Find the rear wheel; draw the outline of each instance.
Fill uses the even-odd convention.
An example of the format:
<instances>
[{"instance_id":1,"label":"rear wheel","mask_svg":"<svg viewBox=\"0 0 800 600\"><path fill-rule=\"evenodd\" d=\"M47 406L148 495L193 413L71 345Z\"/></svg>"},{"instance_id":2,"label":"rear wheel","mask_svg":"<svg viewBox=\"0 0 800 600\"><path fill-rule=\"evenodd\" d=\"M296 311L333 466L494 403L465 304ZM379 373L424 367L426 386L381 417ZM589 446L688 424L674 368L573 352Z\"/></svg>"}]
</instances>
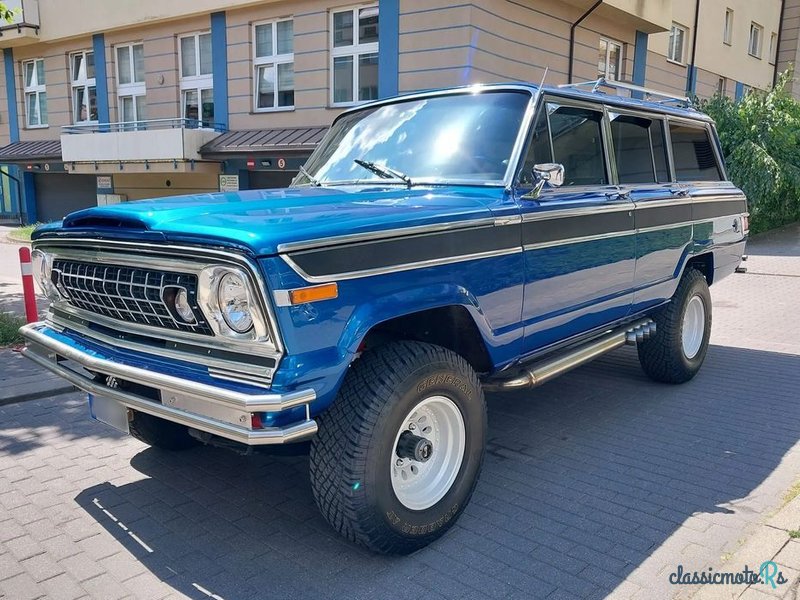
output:
<instances>
[{"instance_id":1,"label":"rear wheel","mask_svg":"<svg viewBox=\"0 0 800 600\"><path fill-rule=\"evenodd\" d=\"M345 537L378 552L406 554L425 546L445 533L461 513L471 497L482 464L486 427L486 413L482 389L475 373L463 358L446 349L429 344L397 341L367 352L351 367L336 401L319 419L319 432L312 442L310 455L312 487L317 504L328 522Z\"/></svg>"},{"instance_id":2,"label":"rear wheel","mask_svg":"<svg viewBox=\"0 0 800 600\"><path fill-rule=\"evenodd\" d=\"M133 417L129 424L130 434L137 439L149 445L160 449L174 451L185 450L197 446L201 443L190 435L187 427L141 412L133 411Z\"/></svg>"},{"instance_id":3,"label":"rear wheel","mask_svg":"<svg viewBox=\"0 0 800 600\"><path fill-rule=\"evenodd\" d=\"M694 269L689 269L684 275L670 303L653 315L657 327L655 335L638 345L638 353L642 369L654 380L667 383L682 383L692 379L701 367L707 352L711 328L711 299L707 282L703 274Z\"/></svg>"}]
</instances>

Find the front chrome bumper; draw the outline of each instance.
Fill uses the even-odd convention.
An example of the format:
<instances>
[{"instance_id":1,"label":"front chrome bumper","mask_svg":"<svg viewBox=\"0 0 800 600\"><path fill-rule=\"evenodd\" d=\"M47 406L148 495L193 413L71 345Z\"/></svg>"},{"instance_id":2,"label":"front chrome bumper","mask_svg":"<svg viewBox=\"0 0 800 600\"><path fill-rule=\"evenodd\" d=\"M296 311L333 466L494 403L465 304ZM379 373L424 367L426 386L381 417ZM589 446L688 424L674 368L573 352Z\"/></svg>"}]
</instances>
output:
<instances>
[{"instance_id":1,"label":"front chrome bumper","mask_svg":"<svg viewBox=\"0 0 800 600\"><path fill-rule=\"evenodd\" d=\"M82 390L114 399L127 407L247 445L279 444L304 440L316 433L317 423L309 417L309 404L317 397L313 389L285 393L247 394L108 360L62 342L42 332L48 326L42 322L25 325L19 331L28 344L22 353L38 364L60 376ZM306 420L283 427L270 427L252 430L250 414L262 412L277 412L298 406L306 406ZM163 402L173 403L171 406L120 388L110 387L96 380L89 374L83 374L64 365L63 361L71 361L88 371L153 388L159 391ZM233 424L231 416L243 425Z\"/></svg>"}]
</instances>

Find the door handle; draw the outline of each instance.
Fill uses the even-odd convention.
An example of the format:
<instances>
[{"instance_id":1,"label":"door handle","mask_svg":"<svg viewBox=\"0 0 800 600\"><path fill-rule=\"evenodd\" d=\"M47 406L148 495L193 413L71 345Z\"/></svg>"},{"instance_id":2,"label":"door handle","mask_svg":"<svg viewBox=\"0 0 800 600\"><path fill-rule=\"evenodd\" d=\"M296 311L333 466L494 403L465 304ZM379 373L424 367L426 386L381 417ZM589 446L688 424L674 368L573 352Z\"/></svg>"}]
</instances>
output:
<instances>
[{"instance_id":1,"label":"door handle","mask_svg":"<svg viewBox=\"0 0 800 600\"><path fill-rule=\"evenodd\" d=\"M629 190L624 191L606 192L605 195L608 200L629 200L631 194Z\"/></svg>"},{"instance_id":2,"label":"door handle","mask_svg":"<svg viewBox=\"0 0 800 600\"><path fill-rule=\"evenodd\" d=\"M689 195L689 191L685 188L670 188L670 193L674 195L676 195L680 197L685 197Z\"/></svg>"}]
</instances>

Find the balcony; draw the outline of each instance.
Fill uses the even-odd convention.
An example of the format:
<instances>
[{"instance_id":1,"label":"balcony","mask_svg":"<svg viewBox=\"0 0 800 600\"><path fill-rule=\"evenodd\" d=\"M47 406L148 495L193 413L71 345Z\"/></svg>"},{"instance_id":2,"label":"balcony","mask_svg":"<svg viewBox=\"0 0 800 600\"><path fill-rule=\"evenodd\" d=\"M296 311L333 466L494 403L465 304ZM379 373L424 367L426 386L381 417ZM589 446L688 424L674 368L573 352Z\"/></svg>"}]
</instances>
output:
<instances>
[{"instance_id":1,"label":"balcony","mask_svg":"<svg viewBox=\"0 0 800 600\"><path fill-rule=\"evenodd\" d=\"M618 23L624 23L647 33L655 33L669 31L672 20L672 8L673 0L603 0L592 13L596 15ZM584 11L590 9L595 4L595 0L564 0L569 4Z\"/></svg>"},{"instance_id":2,"label":"balcony","mask_svg":"<svg viewBox=\"0 0 800 600\"><path fill-rule=\"evenodd\" d=\"M40 18L38 0L5 0L5 6L14 13L10 23L0 22L0 48L19 46L35 43L39 41Z\"/></svg>"},{"instance_id":3,"label":"balcony","mask_svg":"<svg viewBox=\"0 0 800 600\"><path fill-rule=\"evenodd\" d=\"M61 144L63 161L71 172L88 173L125 171L130 172L218 172L220 164L203 160L199 152L202 146L220 135L222 129L212 124L189 119L158 119L145 121L114 123L91 123L62 127Z\"/></svg>"}]
</instances>

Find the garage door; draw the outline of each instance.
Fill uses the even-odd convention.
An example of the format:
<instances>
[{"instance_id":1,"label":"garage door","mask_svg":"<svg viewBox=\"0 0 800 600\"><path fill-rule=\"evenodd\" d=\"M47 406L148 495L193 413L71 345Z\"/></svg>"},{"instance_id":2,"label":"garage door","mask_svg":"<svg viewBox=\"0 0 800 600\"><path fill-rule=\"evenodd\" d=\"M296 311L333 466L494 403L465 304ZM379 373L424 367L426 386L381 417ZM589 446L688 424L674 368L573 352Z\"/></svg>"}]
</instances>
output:
<instances>
[{"instance_id":1,"label":"garage door","mask_svg":"<svg viewBox=\"0 0 800 600\"><path fill-rule=\"evenodd\" d=\"M34 178L37 212L37 220L43 222L58 220L70 213L77 210L97 205L96 177L89 175L79 175L60 173L45 174L37 173Z\"/></svg>"},{"instance_id":2,"label":"garage door","mask_svg":"<svg viewBox=\"0 0 800 600\"><path fill-rule=\"evenodd\" d=\"M249 189L285 188L289 186L293 178L297 175L297 171L249 171Z\"/></svg>"}]
</instances>

